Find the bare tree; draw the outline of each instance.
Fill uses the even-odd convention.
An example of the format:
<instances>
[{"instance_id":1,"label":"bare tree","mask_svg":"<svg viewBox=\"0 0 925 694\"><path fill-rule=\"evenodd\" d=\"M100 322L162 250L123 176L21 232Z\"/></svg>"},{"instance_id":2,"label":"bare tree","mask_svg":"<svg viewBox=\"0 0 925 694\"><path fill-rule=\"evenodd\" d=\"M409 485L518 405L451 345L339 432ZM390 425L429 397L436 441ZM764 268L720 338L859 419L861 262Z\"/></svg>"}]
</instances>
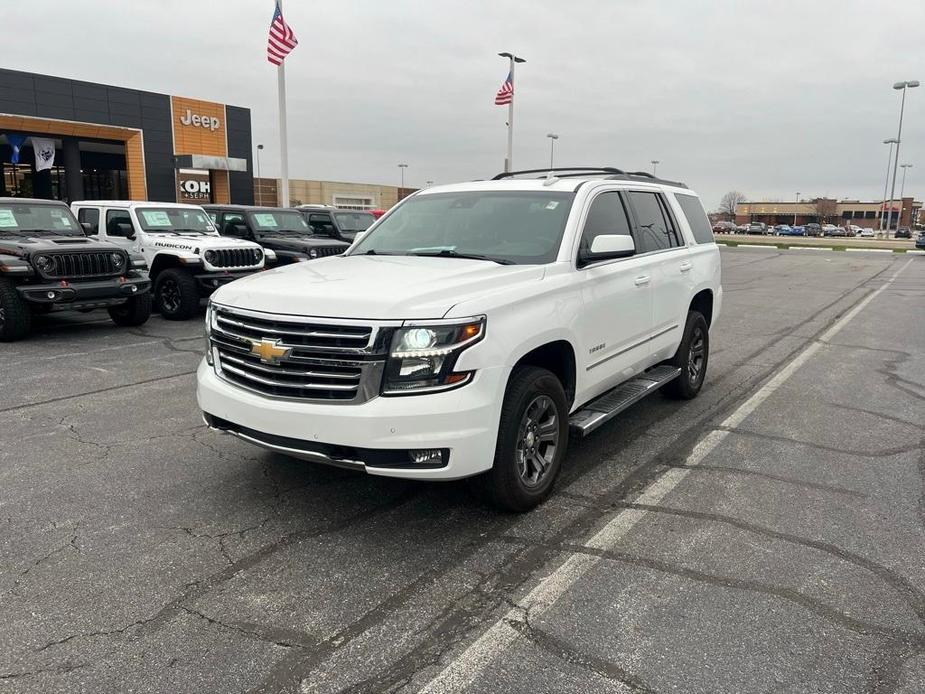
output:
<instances>
[{"instance_id":1,"label":"bare tree","mask_svg":"<svg viewBox=\"0 0 925 694\"><path fill-rule=\"evenodd\" d=\"M836 216L837 206L836 200L827 198L819 198L815 200L815 212L820 224L828 223Z\"/></svg>"},{"instance_id":2,"label":"bare tree","mask_svg":"<svg viewBox=\"0 0 925 694\"><path fill-rule=\"evenodd\" d=\"M728 191L721 199L719 207L719 212L731 221L734 221L736 214L736 208L740 203L744 203L747 199L744 193L737 191Z\"/></svg>"}]
</instances>

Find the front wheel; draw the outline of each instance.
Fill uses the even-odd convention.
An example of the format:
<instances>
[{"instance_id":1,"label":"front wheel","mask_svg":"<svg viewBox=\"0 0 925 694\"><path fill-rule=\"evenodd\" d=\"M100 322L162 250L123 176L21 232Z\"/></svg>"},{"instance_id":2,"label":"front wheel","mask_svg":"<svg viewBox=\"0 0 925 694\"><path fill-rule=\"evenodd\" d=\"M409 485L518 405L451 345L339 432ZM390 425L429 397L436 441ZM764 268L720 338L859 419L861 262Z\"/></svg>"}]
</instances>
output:
<instances>
[{"instance_id":1,"label":"front wheel","mask_svg":"<svg viewBox=\"0 0 925 694\"><path fill-rule=\"evenodd\" d=\"M199 309L200 294L195 279L186 271L176 268L171 268L163 271L159 274L155 282L155 295L160 313L166 320L185 320L191 318Z\"/></svg>"},{"instance_id":2,"label":"front wheel","mask_svg":"<svg viewBox=\"0 0 925 694\"><path fill-rule=\"evenodd\" d=\"M517 512L528 511L543 502L550 494L564 458L568 439L568 405L562 385L556 376L548 370L536 367L517 367L512 374L503 401L493 468L475 480L477 486L490 503L503 510Z\"/></svg>"},{"instance_id":3,"label":"front wheel","mask_svg":"<svg viewBox=\"0 0 925 694\"><path fill-rule=\"evenodd\" d=\"M677 399L692 399L698 395L704 382L709 356L709 328L703 315L697 311L689 311L682 340L674 357L666 363L681 369L680 375L662 388L662 392L669 397Z\"/></svg>"},{"instance_id":4,"label":"front wheel","mask_svg":"<svg viewBox=\"0 0 925 694\"><path fill-rule=\"evenodd\" d=\"M148 319L152 310L152 300L150 292L146 292L131 297L123 304L109 308L108 312L112 320L116 325L124 327L133 327L143 325Z\"/></svg>"},{"instance_id":5,"label":"front wheel","mask_svg":"<svg viewBox=\"0 0 925 694\"><path fill-rule=\"evenodd\" d=\"M0 341L9 342L21 339L27 335L31 327L31 313L29 308L17 292L13 284L4 279L0 279Z\"/></svg>"}]
</instances>

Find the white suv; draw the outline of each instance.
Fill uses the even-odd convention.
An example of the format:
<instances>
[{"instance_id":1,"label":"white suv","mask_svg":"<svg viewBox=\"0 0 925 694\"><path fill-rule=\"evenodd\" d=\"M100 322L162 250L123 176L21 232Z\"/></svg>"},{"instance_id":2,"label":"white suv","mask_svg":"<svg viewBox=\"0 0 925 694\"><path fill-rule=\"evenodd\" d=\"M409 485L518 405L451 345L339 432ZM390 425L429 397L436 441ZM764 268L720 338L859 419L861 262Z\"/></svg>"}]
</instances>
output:
<instances>
[{"instance_id":1,"label":"white suv","mask_svg":"<svg viewBox=\"0 0 925 694\"><path fill-rule=\"evenodd\" d=\"M427 188L402 201L359 238L345 255L271 270L218 289L206 314L210 348L198 371L198 401L208 425L266 448L308 460L344 466L380 475L436 481L472 477L492 501L505 509L529 510L550 493L565 456L569 434L585 435L655 389L677 398L694 398L703 384L709 353L709 330L721 307L720 256L699 197L683 185L611 168L504 173L492 180Z\"/></svg>"},{"instance_id":2,"label":"white suv","mask_svg":"<svg viewBox=\"0 0 925 694\"><path fill-rule=\"evenodd\" d=\"M221 237L208 214L197 205L159 202L92 200L72 203L71 207L87 233L124 247L127 251L142 254L147 262L154 287L155 304L163 317L172 320L186 320L199 310L200 298L208 296L218 287L264 268L266 252L257 244L250 241Z\"/></svg>"}]
</instances>

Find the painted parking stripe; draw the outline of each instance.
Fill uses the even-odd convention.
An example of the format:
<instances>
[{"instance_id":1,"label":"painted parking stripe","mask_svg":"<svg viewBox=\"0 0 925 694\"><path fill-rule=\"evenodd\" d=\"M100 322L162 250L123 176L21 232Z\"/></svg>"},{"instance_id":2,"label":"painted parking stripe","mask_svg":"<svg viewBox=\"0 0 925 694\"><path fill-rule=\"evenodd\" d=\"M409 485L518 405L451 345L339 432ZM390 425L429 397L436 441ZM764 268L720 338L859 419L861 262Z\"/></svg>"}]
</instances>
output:
<instances>
[{"instance_id":1,"label":"painted parking stripe","mask_svg":"<svg viewBox=\"0 0 925 694\"><path fill-rule=\"evenodd\" d=\"M844 249L848 252L868 252L891 253L895 252L891 249L877 248L861 248L849 247Z\"/></svg>"},{"instance_id":2,"label":"painted parking stripe","mask_svg":"<svg viewBox=\"0 0 925 694\"><path fill-rule=\"evenodd\" d=\"M791 246L788 250L803 250L826 251L833 251L834 249L830 247L806 246Z\"/></svg>"},{"instance_id":3,"label":"painted parking stripe","mask_svg":"<svg viewBox=\"0 0 925 694\"><path fill-rule=\"evenodd\" d=\"M738 244L737 247L742 248L754 248L765 249L780 250L776 246L768 244Z\"/></svg>"},{"instance_id":4,"label":"painted parking stripe","mask_svg":"<svg viewBox=\"0 0 925 694\"><path fill-rule=\"evenodd\" d=\"M555 570L439 673L420 690L432 694L467 690L479 674L521 635L512 623L524 623L527 614L534 619L548 610L589 570L602 560L597 556L573 553ZM817 352L878 296L889 287L913 260L909 260L881 286L856 305L769 380L715 429L706 434L694 447L684 463L689 467L696 466L724 440L730 431L751 414ZM605 550L611 548L647 514L645 510L633 508L621 511L584 545L589 548ZM634 502L639 505L656 505L692 471L686 468L671 468L646 489Z\"/></svg>"}]
</instances>

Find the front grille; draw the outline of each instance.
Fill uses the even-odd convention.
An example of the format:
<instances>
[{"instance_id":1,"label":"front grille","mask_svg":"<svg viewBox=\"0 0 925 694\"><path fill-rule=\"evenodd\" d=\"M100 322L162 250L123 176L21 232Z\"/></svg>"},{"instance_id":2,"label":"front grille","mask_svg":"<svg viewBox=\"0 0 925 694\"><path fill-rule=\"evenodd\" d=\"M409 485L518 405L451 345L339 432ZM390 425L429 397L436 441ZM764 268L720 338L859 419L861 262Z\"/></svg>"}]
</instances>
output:
<instances>
[{"instance_id":1,"label":"front grille","mask_svg":"<svg viewBox=\"0 0 925 694\"><path fill-rule=\"evenodd\" d=\"M211 338L217 373L226 380L237 385L269 396L339 403L362 403L378 394L384 366L384 354L377 351L378 331L375 327L314 322L310 319L247 313L214 305ZM286 352L284 356L264 360L254 349L267 342Z\"/></svg>"},{"instance_id":2,"label":"front grille","mask_svg":"<svg viewBox=\"0 0 925 694\"><path fill-rule=\"evenodd\" d=\"M127 256L120 254L124 260L120 268L116 269L112 261L113 251L97 252L63 253L47 254L53 261L52 268L46 272L39 271L46 279L63 279L109 277L121 274L127 270L128 264Z\"/></svg>"},{"instance_id":3,"label":"front grille","mask_svg":"<svg viewBox=\"0 0 925 694\"><path fill-rule=\"evenodd\" d=\"M317 253L317 257L323 257L337 255L342 254L347 248L343 246L322 246L315 249Z\"/></svg>"},{"instance_id":4,"label":"front grille","mask_svg":"<svg viewBox=\"0 0 925 694\"><path fill-rule=\"evenodd\" d=\"M222 268L245 267L251 267L259 264L259 261L255 260L254 253L254 249L221 249L213 250L214 256L210 256L210 264L216 267Z\"/></svg>"}]
</instances>

